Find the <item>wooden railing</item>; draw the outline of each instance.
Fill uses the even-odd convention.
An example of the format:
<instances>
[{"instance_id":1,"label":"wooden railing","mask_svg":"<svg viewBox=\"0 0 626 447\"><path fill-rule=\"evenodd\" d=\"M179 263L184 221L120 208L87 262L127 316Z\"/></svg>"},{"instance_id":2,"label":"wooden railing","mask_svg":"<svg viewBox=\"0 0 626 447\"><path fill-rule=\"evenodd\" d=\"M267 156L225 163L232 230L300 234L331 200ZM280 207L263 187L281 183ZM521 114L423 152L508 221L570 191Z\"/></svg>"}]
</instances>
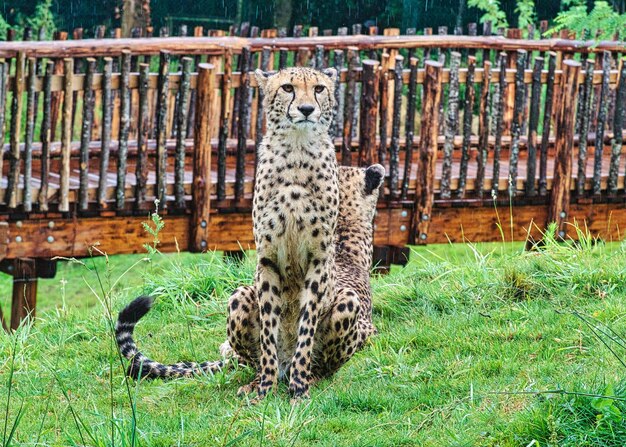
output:
<instances>
[{"instance_id":1,"label":"wooden railing","mask_svg":"<svg viewBox=\"0 0 626 447\"><path fill-rule=\"evenodd\" d=\"M375 241L390 262L398 251L384 248L452 240L500 240L498 208L511 206L515 217L511 238L524 239L556 221L560 237L568 237L569 223L585 221L593 232L606 238L621 239L620 228L626 228L625 198L624 129L626 101L625 45L619 42L582 42L565 39L525 40L483 36L397 36L395 31L386 36L333 36L302 38L276 38L266 31L263 38L220 37L121 39L0 43L0 127L8 137L3 151L0 208L4 263L16 270L14 259L88 255L90 245L99 241L108 253L134 253L146 239L139 225L156 201L167 225L162 237L162 250L234 250L253 246L250 212L255 169L255 147L264 131L263 109L252 69L274 70L289 65L338 68L340 75L336 91L338 110L331 130L342 165L385 164L388 174L376 221Z\"/></svg>"}]
</instances>

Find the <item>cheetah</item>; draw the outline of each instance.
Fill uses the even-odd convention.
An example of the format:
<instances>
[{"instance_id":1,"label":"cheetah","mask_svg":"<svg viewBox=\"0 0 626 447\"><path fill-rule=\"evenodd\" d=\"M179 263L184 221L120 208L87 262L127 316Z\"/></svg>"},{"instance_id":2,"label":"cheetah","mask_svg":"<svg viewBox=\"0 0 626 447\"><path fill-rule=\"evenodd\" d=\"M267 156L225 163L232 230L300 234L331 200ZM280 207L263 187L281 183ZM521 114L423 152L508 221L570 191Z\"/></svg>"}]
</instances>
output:
<instances>
[{"instance_id":1,"label":"cheetah","mask_svg":"<svg viewBox=\"0 0 626 447\"><path fill-rule=\"evenodd\" d=\"M380 188L385 172L382 166L374 165L366 169L343 167L339 168L340 199L338 221L334 237L337 277L332 301L322 313L314 345L312 375L315 381L332 375L355 353L376 330L372 323L370 275L373 245L373 221ZM212 373L222 369L226 364L222 361L209 361L201 363L184 362L168 365L161 364L148 358L139 351L132 337L135 325L150 309L154 299L144 296L136 299L120 312L116 328L116 337L121 353L132 361L126 373L133 378L190 377L203 372ZM258 368L260 351L260 314L254 286L244 286L238 288L228 300L227 339L220 350L225 358L233 354L243 363ZM239 391L245 392L254 388L249 385Z\"/></svg>"},{"instance_id":2,"label":"cheetah","mask_svg":"<svg viewBox=\"0 0 626 447\"><path fill-rule=\"evenodd\" d=\"M276 387L279 378L289 375L289 391L294 399L307 398L311 376L311 360L320 313L329 303L335 280L334 249L333 241L338 213L339 191L335 148L328 132L334 113L334 89L337 72L332 68L322 71L296 66L271 74L256 70L256 78L264 97L263 105L266 112L267 128L258 149L258 164L252 211L253 230L257 253L257 268L255 278L255 291L260 314L260 361L256 377L247 389L256 392L256 402Z\"/></svg>"},{"instance_id":3,"label":"cheetah","mask_svg":"<svg viewBox=\"0 0 626 447\"><path fill-rule=\"evenodd\" d=\"M335 261L337 276L332 298L326 307L321 310L318 329L314 336L311 377L313 382L331 376L361 348L369 336L377 332L372 322L372 301L370 279L373 250L373 223L380 187L384 179L385 169L380 165L373 165L368 168L339 167L340 197L337 227L334 235ZM257 303L256 288L251 285L238 288L229 298L227 329L228 343L240 361L258 367L262 349L260 342L261 324ZM240 389L239 394L251 392L257 384L254 382ZM229 347L226 343L222 348L222 353L227 353Z\"/></svg>"}]
</instances>

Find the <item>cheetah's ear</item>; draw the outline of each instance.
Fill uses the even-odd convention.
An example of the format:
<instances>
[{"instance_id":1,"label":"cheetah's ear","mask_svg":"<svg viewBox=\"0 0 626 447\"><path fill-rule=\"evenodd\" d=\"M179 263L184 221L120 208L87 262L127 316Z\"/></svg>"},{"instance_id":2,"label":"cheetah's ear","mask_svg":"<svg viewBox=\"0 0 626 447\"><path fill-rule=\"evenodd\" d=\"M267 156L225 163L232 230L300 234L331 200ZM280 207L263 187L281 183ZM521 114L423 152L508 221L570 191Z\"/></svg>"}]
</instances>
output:
<instances>
[{"instance_id":1,"label":"cheetah's ear","mask_svg":"<svg viewBox=\"0 0 626 447\"><path fill-rule=\"evenodd\" d=\"M267 82L272 73L268 72L264 72L260 69L256 69L254 73L258 84L262 91L265 91L265 88L267 84Z\"/></svg>"},{"instance_id":2,"label":"cheetah's ear","mask_svg":"<svg viewBox=\"0 0 626 447\"><path fill-rule=\"evenodd\" d=\"M365 172L365 194L369 195L380 188L383 183L385 175L385 170L383 166L379 164L374 164L367 168Z\"/></svg>"},{"instance_id":3,"label":"cheetah's ear","mask_svg":"<svg viewBox=\"0 0 626 447\"><path fill-rule=\"evenodd\" d=\"M332 68L328 68L321 70L323 74L324 74L331 78L332 82L335 83L337 79L337 71L336 69L331 67Z\"/></svg>"}]
</instances>

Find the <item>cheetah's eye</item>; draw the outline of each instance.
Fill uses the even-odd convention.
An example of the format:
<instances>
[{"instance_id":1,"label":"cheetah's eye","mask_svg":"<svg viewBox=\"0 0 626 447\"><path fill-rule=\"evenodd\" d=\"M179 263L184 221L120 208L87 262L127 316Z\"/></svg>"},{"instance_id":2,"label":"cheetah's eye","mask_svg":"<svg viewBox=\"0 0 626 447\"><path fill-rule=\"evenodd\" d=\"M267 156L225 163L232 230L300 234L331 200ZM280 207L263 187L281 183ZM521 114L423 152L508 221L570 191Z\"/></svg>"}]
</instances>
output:
<instances>
[{"instance_id":1,"label":"cheetah's eye","mask_svg":"<svg viewBox=\"0 0 626 447\"><path fill-rule=\"evenodd\" d=\"M325 87L322 85L318 85L316 86L315 87L315 93L320 93L324 91Z\"/></svg>"},{"instance_id":2,"label":"cheetah's eye","mask_svg":"<svg viewBox=\"0 0 626 447\"><path fill-rule=\"evenodd\" d=\"M283 86L282 84L282 88L285 92L289 93L292 93L294 89L292 85L290 84L284 84Z\"/></svg>"}]
</instances>

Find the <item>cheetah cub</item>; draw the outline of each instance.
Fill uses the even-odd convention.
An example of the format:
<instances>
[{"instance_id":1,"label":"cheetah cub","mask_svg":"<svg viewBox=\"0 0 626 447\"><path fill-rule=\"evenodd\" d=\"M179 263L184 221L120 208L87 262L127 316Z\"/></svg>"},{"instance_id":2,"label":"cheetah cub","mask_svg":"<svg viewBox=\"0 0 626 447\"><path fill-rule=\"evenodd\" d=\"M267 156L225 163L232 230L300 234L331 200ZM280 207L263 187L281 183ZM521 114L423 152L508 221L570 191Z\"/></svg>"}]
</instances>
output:
<instances>
[{"instance_id":1,"label":"cheetah cub","mask_svg":"<svg viewBox=\"0 0 626 447\"><path fill-rule=\"evenodd\" d=\"M261 344L260 361L256 378L245 391L256 391L256 400L262 399L276 385L280 377L289 374L289 393L296 399L308 396L311 371L313 344L321 310L328 305L335 281L334 250L333 238L337 221L339 192L335 149L328 131L333 115L336 71L332 69L321 71L308 68L286 68L272 75L256 70L257 81L263 93L267 120L267 129L258 150L258 166L253 204L253 229L257 251L257 266L255 285L261 324L260 340Z\"/></svg>"}]
</instances>

